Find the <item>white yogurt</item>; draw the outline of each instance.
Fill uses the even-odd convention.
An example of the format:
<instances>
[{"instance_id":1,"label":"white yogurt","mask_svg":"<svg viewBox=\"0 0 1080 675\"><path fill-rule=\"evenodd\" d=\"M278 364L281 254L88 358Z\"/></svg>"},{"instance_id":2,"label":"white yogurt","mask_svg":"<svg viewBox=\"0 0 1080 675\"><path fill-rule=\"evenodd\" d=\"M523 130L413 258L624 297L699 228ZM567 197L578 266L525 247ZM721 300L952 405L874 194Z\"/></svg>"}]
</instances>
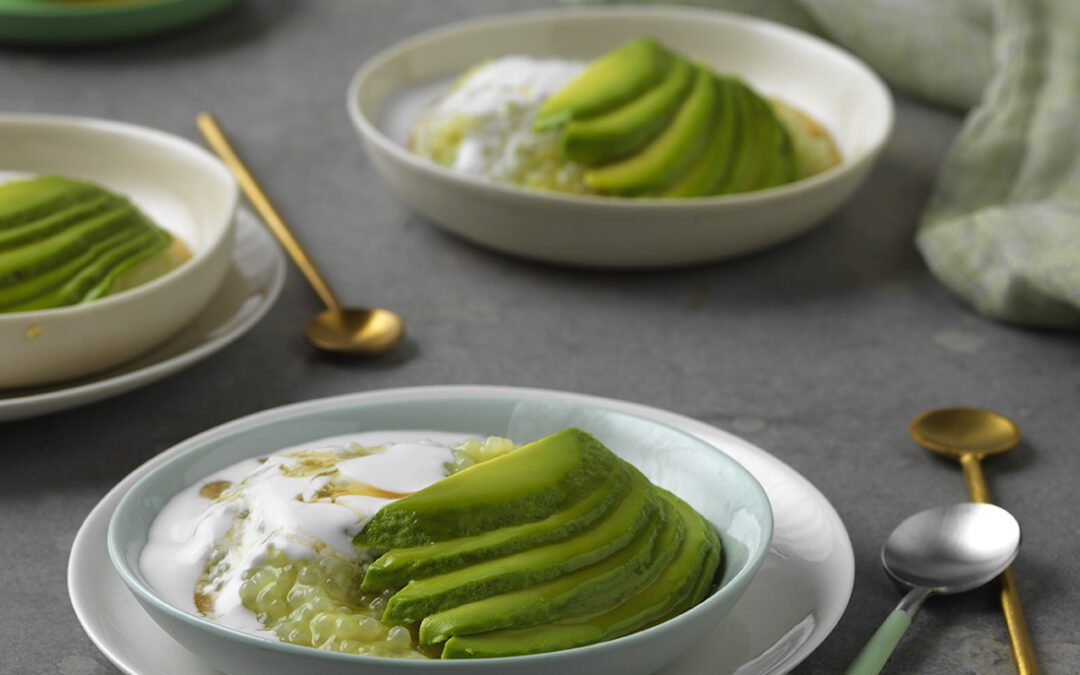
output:
<instances>
[{"instance_id":1,"label":"white yogurt","mask_svg":"<svg viewBox=\"0 0 1080 675\"><path fill-rule=\"evenodd\" d=\"M456 83L454 87L430 109L413 131L417 134L438 134L442 124L452 124L457 118L467 118L469 122L460 140L451 169L478 178L506 180L522 171L523 162L547 146L554 147L555 133L538 134L532 131L531 125L537 111L545 99L563 87L586 67L586 62L556 59L540 59L523 56L506 56L477 67ZM413 144L422 150L434 143L429 139L420 137Z\"/></svg>"},{"instance_id":2,"label":"white yogurt","mask_svg":"<svg viewBox=\"0 0 1080 675\"><path fill-rule=\"evenodd\" d=\"M252 633L267 634L252 612L241 605L239 589L244 571L265 565L270 546L283 551L293 560L321 553L356 559L362 554L351 545L351 540L378 509L396 499L434 483L449 474L445 464L453 462L452 447L474 436L428 431L379 431L326 438L281 450L264 457L243 461L210 475L172 497L155 519L140 558L140 569L151 586L168 602L191 613L206 615L221 624ZM217 500L200 493L204 487L222 480L230 484ZM364 455L349 447L354 444L366 449L386 445L386 449ZM202 602L196 604L197 587ZM210 559L218 551L221 560Z\"/></svg>"}]
</instances>

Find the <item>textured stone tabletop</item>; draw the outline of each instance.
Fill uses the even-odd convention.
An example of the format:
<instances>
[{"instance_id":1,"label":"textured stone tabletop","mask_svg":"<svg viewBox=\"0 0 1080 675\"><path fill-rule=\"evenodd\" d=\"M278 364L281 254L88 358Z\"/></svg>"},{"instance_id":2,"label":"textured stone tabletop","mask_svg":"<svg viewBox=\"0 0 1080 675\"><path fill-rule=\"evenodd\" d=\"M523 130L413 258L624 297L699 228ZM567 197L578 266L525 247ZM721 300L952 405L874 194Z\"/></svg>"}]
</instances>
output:
<instances>
[{"instance_id":1,"label":"textured stone tabletop","mask_svg":"<svg viewBox=\"0 0 1080 675\"><path fill-rule=\"evenodd\" d=\"M231 346L185 371L130 393L72 410L0 425L0 674L104 675L119 672L88 640L71 609L66 590L67 556L80 522L112 485L151 456L202 430L264 408L327 395L421 384L476 383L543 387L618 398L676 411L738 434L788 463L818 487L843 518L855 550L856 579L848 610L829 637L795 673L840 673L900 597L878 566L878 548L896 522L925 507L967 499L959 468L930 456L910 440L906 425L919 411L949 405L985 406L1013 416L1026 434L1017 451L985 464L995 499L1015 514L1024 528L1024 548L1014 568L1043 673L1080 673L1080 555L1076 483L1080 473L1080 353L1075 335L1027 330L989 322L959 303L929 275L912 244L914 226L960 117L899 97L896 131L869 181L843 210L812 232L777 248L738 260L670 272L604 273L563 269L505 257L446 235L407 210L391 194L362 151L344 110L345 85L357 66L376 52L421 30L478 15L548 4L540 0L248 0L208 25L146 42L89 51L55 52L0 48L0 111L81 114L139 123L196 139L195 113L214 111L344 298L393 308L407 320L410 338L398 351L376 360L352 361L322 356L306 346L299 331L318 301L291 267L281 298L261 323ZM912 626L886 673L1014 673L996 593L988 587L959 597L931 599Z\"/></svg>"}]
</instances>

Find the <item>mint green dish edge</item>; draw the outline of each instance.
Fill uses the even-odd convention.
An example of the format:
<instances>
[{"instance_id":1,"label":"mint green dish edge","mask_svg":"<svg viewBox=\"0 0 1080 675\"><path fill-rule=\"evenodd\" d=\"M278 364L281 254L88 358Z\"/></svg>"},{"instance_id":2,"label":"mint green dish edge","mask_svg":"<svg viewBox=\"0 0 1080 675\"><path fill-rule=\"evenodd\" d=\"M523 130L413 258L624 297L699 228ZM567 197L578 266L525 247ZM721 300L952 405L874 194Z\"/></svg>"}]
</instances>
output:
<instances>
[{"instance_id":1,"label":"mint green dish edge","mask_svg":"<svg viewBox=\"0 0 1080 675\"><path fill-rule=\"evenodd\" d=\"M0 43L15 46L72 47L110 44L154 35L193 24L208 18L234 5L239 0L149 0L129 2L109 2L105 0L77 3L52 0L0 0Z\"/></svg>"}]
</instances>

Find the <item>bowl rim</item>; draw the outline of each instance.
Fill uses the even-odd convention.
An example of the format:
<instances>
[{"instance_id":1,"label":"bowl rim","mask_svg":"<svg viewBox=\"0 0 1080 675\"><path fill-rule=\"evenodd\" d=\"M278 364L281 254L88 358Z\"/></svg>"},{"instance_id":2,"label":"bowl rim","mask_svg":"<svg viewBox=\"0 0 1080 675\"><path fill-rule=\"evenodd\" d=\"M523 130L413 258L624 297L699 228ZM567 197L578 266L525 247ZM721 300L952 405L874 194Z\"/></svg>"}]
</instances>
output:
<instances>
[{"instance_id":1,"label":"bowl rim","mask_svg":"<svg viewBox=\"0 0 1080 675\"><path fill-rule=\"evenodd\" d=\"M67 3L63 4L43 3L27 3L4 1L0 2L0 13L21 18L44 19L78 19L102 17L108 19L123 18L156 10L171 9L176 6L211 2L215 0L153 0L153 2L125 2L114 0L110 2L94 3L90 5Z\"/></svg>"},{"instance_id":2,"label":"bowl rim","mask_svg":"<svg viewBox=\"0 0 1080 675\"><path fill-rule=\"evenodd\" d=\"M203 266L203 261L227 242L234 226L235 216L239 203L239 186L223 163L208 151L186 138L158 129L121 121L85 116L39 113L0 113L0 132L11 125L62 128L93 134L113 134L127 137L141 144L162 147L173 153L185 154L203 164L207 174L216 174L215 179L226 187L228 193L226 207L219 218L212 223L213 230L205 245L192 252L192 257L167 273L132 288L91 301L54 308L17 312L0 312L0 322L55 319L75 317L86 313L104 311L108 308L132 302L193 274ZM0 169L6 169L1 162Z\"/></svg>"},{"instance_id":3,"label":"bowl rim","mask_svg":"<svg viewBox=\"0 0 1080 675\"><path fill-rule=\"evenodd\" d=\"M765 19L723 10L699 7L613 5L609 6L552 8L500 13L456 22L415 34L380 51L365 61L354 73L346 89L346 106L350 120L363 138L411 169L431 174L458 187L508 198L531 198L555 204L580 208L606 208L660 211L697 209L701 207L748 206L779 198L796 198L857 171L878 155L890 138L895 124L895 103L887 85L864 61L841 47L804 31ZM885 105L879 134L855 154L842 156L840 163L817 174L782 185L755 191L716 196L675 199L642 197L626 198L602 195L581 195L540 190L466 176L416 155L386 135L360 109L360 93L376 72L388 62L431 42L476 30L494 30L503 25L558 20L593 20L611 17L649 17L658 15L728 24L798 41L829 52L866 77L872 84L866 95L878 97Z\"/></svg>"},{"instance_id":4,"label":"bowl rim","mask_svg":"<svg viewBox=\"0 0 1080 675\"><path fill-rule=\"evenodd\" d=\"M773 535L772 505L764 488L749 470L715 445L681 429L634 413L605 407L601 402L564 401L569 405L605 411L656 426L710 452L719 461L739 473L761 510L762 538L756 549L748 550L747 560L734 576L695 606L663 622L614 639L573 648L535 654L478 659L430 660L398 659L327 651L293 644L227 627L180 609L163 598L130 569L120 543L119 522L123 513L135 508L136 494L141 486L173 468L191 455L205 449L207 443L221 442L238 437L270 424L303 418L313 418L346 410L388 403L407 406L448 400L499 401L559 401L558 391L513 387L484 387L484 394L468 393L469 387L414 387L385 390L407 394L414 391L418 394L385 401L355 400L356 394L347 394L298 402L256 412L219 425L180 442L159 454L176 453L140 477L120 500L109 519L106 541L110 562L123 582L138 600L191 627L220 635L229 640L237 640L250 647L280 651L312 660L377 665L388 668L445 668L468 671L480 664L508 665L555 659L570 659L585 652L618 651L628 641L642 639L641 635L680 630L686 622L693 621L724 597L724 591L740 586L744 592L756 575L770 548ZM535 398L536 393L553 394L555 398Z\"/></svg>"}]
</instances>

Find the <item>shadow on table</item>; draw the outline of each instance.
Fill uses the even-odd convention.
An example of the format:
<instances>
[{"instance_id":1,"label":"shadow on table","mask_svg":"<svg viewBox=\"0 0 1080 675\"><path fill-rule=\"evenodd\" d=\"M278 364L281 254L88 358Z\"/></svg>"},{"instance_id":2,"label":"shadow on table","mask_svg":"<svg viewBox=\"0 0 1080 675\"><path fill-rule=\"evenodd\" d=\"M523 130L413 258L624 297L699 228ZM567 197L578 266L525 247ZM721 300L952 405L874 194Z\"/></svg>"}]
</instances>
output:
<instances>
[{"instance_id":1,"label":"shadow on table","mask_svg":"<svg viewBox=\"0 0 1080 675\"><path fill-rule=\"evenodd\" d=\"M425 222L428 229L454 249L458 264L492 267L495 275L507 274L549 286L564 286L577 292L604 292L616 289L634 294L636 302L672 304L672 288L685 292L682 302L690 309L702 309L714 303L729 307L797 304L930 277L913 241L919 216L934 187L928 178L910 168L904 158L885 155L863 187L845 207L813 229L779 245L739 257L696 266L663 270L606 271L571 268L514 257L470 244Z\"/></svg>"},{"instance_id":2,"label":"shadow on table","mask_svg":"<svg viewBox=\"0 0 1080 675\"><path fill-rule=\"evenodd\" d=\"M336 368L362 370L366 372L392 370L401 366L417 357L420 353L420 345L406 336L402 341L389 351L383 354L371 356L339 354L311 349L307 360L331 365Z\"/></svg>"}]
</instances>

